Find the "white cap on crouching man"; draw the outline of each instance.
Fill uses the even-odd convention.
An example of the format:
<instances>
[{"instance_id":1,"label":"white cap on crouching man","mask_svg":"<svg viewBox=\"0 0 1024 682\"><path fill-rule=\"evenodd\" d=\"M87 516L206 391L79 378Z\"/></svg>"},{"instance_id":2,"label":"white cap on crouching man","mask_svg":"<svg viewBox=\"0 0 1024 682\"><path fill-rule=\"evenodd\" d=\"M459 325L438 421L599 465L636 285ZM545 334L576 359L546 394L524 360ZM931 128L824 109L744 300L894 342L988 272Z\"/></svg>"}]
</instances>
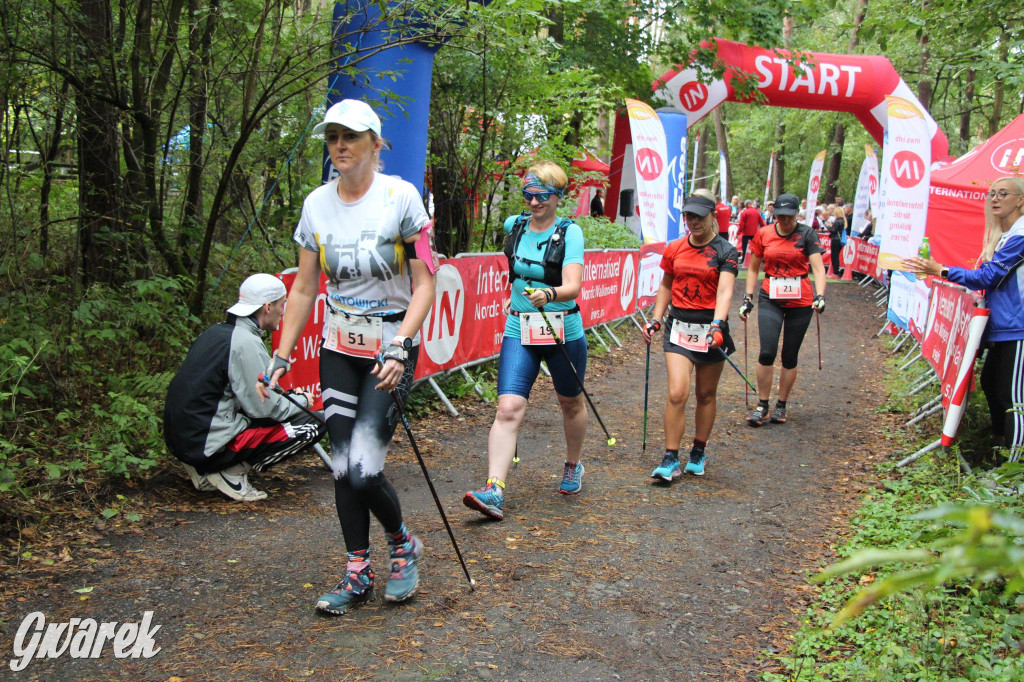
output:
<instances>
[{"instance_id":1,"label":"white cap on crouching man","mask_svg":"<svg viewBox=\"0 0 1024 682\"><path fill-rule=\"evenodd\" d=\"M226 312L241 317L247 317L258 311L263 304L274 302L285 296L287 292L285 286L281 280L269 274L259 273L250 276L240 285L238 302L229 308Z\"/></svg>"}]
</instances>

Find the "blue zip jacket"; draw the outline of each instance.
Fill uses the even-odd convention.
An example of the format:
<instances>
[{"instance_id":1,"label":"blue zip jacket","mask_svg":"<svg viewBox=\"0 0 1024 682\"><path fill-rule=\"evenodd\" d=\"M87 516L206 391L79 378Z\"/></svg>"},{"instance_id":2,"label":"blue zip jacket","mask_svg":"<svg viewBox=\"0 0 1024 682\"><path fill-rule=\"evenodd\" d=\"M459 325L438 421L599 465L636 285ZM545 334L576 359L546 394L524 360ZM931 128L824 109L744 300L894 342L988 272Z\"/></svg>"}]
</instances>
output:
<instances>
[{"instance_id":1,"label":"blue zip jacket","mask_svg":"<svg viewBox=\"0 0 1024 682\"><path fill-rule=\"evenodd\" d=\"M949 267L948 280L975 290L985 290L987 304L991 312L984 339L991 342L1024 340L1024 270L1021 266L1024 261L1024 217L1020 217L1000 239L992 260L973 270L959 267Z\"/></svg>"}]
</instances>

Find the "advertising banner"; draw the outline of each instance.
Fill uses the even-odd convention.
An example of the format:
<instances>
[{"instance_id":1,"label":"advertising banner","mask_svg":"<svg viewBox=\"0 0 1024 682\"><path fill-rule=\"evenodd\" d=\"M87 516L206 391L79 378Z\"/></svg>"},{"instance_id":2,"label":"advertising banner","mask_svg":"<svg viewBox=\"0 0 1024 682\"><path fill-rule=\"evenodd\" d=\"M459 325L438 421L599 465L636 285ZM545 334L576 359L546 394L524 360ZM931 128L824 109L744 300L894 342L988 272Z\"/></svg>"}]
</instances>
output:
<instances>
[{"instance_id":1,"label":"advertising banner","mask_svg":"<svg viewBox=\"0 0 1024 682\"><path fill-rule=\"evenodd\" d=\"M958 336L949 365L956 368L956 372L947 371L948 377L944 375L942 388L943 404L946 411L941 438L941 445L949 447L954 440L973 385L973 366L989 316L989 309L975 307L965 333Z\"/></svg>"},{"instance_id":2,"label":"advertising banner","mask_svg":"<svg viewBox=\"0 0 1024 682\"><path fill-rule=\"evenodd\" d=\"M945 377L948 364L959 336L963 336L976 306L972 295L961 288L936 279L933 285L922 349L923 356L939 377Z\"/></svg>"},{"instance_id":3,"label":"advertising banner","mask_svg":"<svg viewBox=\"0 0 1024 682\"><path fill-rule=\"evenodd\" d=\"M904 272L893 272L890 284L890 290L888 302L887 319L896 326L905 331L909 329L908 323L914 292L914 276Z\"/></svg>"},{"instance_id":4,"label":"advertising banner","mask_svg":"<svg viewBox=\"0 0 1024 682\"><path fill-rule=\"evenodd\" d=\"M686 196L687 133L686 116L678 112L660 109L657 113L664 130L668 160L667 167L669 200L667 208L667 241L671 241L687 233L686 227L681 215L681 208L685 202Z\"/></svg>"},{"instance_id":5,"label":"advertising banner","mask_svg":"<svg viewBox=\"0 0 1024 682\"><path fill-rule=\"evenodd\" d=\"M851 234L859 235L868 223L867 211L871 210L873 216L876 199L871 198L873 194L877 196L878 187L877 164L874 157L874 153L869 146L865 145L866 152L870 152L870 156L866 156L861 167L856 190L853 213L851 217Z\"/></svg>"},{"instance_id":6,"label":"advertising banner","mask_svg":"<svg viewBox=\"0 0 1024 682\"><path fill-rule=\"evenodd\" d=\"M609 250L605 251L586 251L585 256L582 291L577 299L581 309L583 325L587 328L612 321L634 313L636 309L637 275L639 253L635 250Z\"/></svg>"},{"instance_id":7,"label":"advertising banner","mask_svg":"<svg viewBox=\"0 0 1024 682\"><path fill-rule=\"evenodd\" d=\"M637 292L637 307L644 308L653 304L664 273L660 266L661 260L667 246L665 242L641 245L639 256L639 268Z\"/></svg>"},{"instance_id":8,"label":"advertising banner","mask_svg":"<svg viewBox=\"0 0 1024 682\"><path fill-rule=\"evenodd\" d=\"M878 247L858 238L850 238L848 241L848 246L853 243L854 247L852 253L852 267L855 272L863 273L877 278L877 261Z\"/></svg>"},{"instance_id":9,"label":"advertising banner","mask_svg":"<svg viewBox=\"0 0 1024 682\"><path fill-rule=\"evenodd\" d=\"M721 197L728 197L727 170L727 162L724 150L719 149L719 184L720 188L719 193Z\"/></svg>"},{"instance_id":10,"label":"advertising banner","mask_svg":"<svg viewBox=\"0 0 1024 682\"><path fill-rule=\"evenodd\" d=\"M807 192L806 207L804 213L806 221L809 225L813 219L820 187L822 171L826 153L823 149L814 158L811 168Z\"/></svg>"},{"instance_id":11,"label":"advertising banner","mask_svg":"<svg viewBox=\"0 0 1024 682\"><path fill-rule=\"evenodd\" d=\"M772 151L770 156L766 181L762 206L766 206L769 199L769 197L774 160L774 151ZM722 196L724 200L728 198L726 196L723 192Z\"/></svg>"},{"instance_id":12,"label":"advertising banner","mask_svg":"<svg viewBox=\"0 0 1024 682\"><path fill-rule=\"evenodd\" d=\"M637 200L643 241L667 241L668 176L666 161L667 149L664 129L655 111L642 101L626 98L633 150L633 162L636 174Z\"/></svg>"},{"instance_id":13,"label":"advertising banner","mask_svg":"<svg viewBox=\"0 0 1024 682\"><path fill-rule=\"evenodd\" d=\"M900 269L902 259L916 255L925 232L931 159L931 141L924 115L917 105L902 97L886 97L889 127L885 136L881 182L881 210L877 220L878 233L881 237L879 258L883 268Z\"/></svg>"}]
</instances>

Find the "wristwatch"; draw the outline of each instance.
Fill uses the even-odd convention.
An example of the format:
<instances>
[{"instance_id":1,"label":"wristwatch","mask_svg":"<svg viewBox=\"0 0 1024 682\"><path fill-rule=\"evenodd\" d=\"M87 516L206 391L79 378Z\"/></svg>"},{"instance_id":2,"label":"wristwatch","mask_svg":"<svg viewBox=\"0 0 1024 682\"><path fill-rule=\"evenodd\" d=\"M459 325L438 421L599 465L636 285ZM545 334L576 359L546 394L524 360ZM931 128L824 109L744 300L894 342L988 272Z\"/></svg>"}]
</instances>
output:
<instances>
[{"instance_id":1,"label":"wristwatch","mask_svg":"<svg viewBox=\"0 0 1024 682\"><path fill-rule=\"evenodd\" d=\"M409 337L401 336L395 336L390 345L398 346L402 347L406 351L410 351L413 345L412 341Z\"/></svg>"},{"instance_id":2,"label":"wristwatch","mask_svg":"<svg viewBox=\"0 0 1024 682\"><path fill-rule=\"evenodd\" d=\"M942 266L940 270L940 276L944 279L948 279L949 273L949 268L946 266Z\"/></svg>"}]
</instances>

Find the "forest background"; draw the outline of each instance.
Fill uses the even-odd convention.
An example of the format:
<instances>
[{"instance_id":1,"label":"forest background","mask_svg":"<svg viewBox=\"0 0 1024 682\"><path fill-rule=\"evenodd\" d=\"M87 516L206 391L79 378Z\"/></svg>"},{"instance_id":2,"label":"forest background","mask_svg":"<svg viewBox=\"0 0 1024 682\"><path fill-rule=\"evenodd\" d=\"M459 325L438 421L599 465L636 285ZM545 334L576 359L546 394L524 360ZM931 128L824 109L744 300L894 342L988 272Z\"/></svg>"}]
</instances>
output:
<instances>
[{"instance_id":1,"label":"forest background","mask_svg":"<svg viewBox=\"0 0 1024 682\"><path fill-rule=\"evenodd\" d=\"M39 0L0 0L0 154L0 515L0 533L10 537L66 503L104 508L116 484L167 465L160 420L166 386L197 331L221 318L245 275L279 271L298 262L291 236L304 196L320 182L322 143L308 134L326 107L325 89L337 52L347 57L346 76L363 80L359 34L332 33L333 2L310 0L83 0L61 3ZM1014 2L937 0L755 1L494 0L487 5L420 0L392 3L384 26L395 42L446 41L434 64L427 170L441 252L497 250L502 219L522 208L513 193L503 197L504 182L530 151L566 162L585 148L608 160L612 119L627 96L652 102L650 83L713 35L770 48L885 55L949 136L952 155L962 154L1024 111L1024 8ZM716 147L727 154L730 193L753 199L763 196L769 155L776 153L771 193L803 192L812 157L827 149L822 202L853 195L864 144L877 145L849 114L726 103L695 128L703 140L696 177L711 176ZM580 218L591 247L636 243L628 232L601 219ZM399 71L369 80L384 95ZM714 54L698 51L697 58L714 67Z\"/></svg>"}]
</instances>

